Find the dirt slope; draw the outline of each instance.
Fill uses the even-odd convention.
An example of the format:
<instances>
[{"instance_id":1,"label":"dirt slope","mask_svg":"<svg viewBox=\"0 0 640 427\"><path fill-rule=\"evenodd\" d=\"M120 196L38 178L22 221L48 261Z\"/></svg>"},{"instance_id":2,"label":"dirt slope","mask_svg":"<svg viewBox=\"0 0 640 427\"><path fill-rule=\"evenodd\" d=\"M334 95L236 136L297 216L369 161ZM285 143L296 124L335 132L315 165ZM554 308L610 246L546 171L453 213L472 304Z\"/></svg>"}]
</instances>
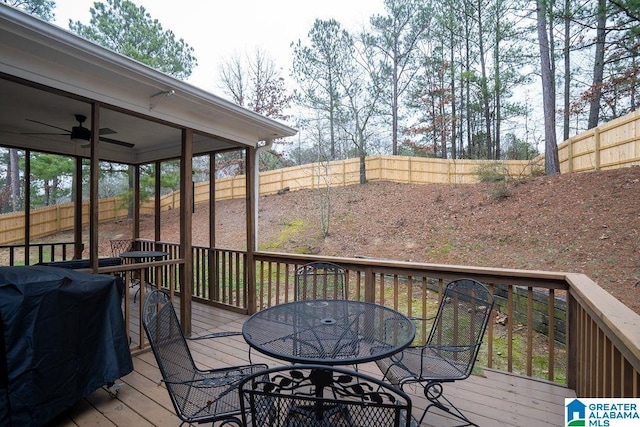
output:
<instances>
[{"instance_id":1,"label":"dirt slope","mask_svg":"<svg viewBox=\"0 0 640 427\"><path fill-rule=\"evenodd\" d=\"M495 184L455 185L416 185L389 183L374 183L331 189L330 196L332 211L329 227L330 233L325 239L321 238L317 192L310 189L259 198L259 249L283 252L308 253L351 257L356 255L449 264L574 272L584 273L640 314L640 288L632 287L640 278L640 166L616 170L533 178L509 183L509 197L499 199ZM243 248L245 225L243 200L219 202L216 208L218 228L216 239L218 247ZM197 205L194 221L194 244L208 244L208 205ZM162 241L178 241L179 211L163 212ZM100 225L101 240L129 232L126 223ZM153 237L153 221L147 217L142 221L143 237Z\"/></svg>"}]
</instances>

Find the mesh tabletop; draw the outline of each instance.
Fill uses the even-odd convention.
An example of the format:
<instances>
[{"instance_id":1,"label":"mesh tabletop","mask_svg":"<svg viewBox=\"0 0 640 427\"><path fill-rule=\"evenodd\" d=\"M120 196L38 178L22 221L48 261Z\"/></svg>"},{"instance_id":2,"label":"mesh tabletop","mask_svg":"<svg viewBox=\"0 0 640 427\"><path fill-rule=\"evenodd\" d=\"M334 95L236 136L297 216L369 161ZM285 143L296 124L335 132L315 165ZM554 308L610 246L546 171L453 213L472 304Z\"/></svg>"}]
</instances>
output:
<instances>
[{"instance_id":1,"label":"mesh tabletop","mask_svg":"<svg viewBox=\"0 0 640 427\"><path fill-rule=\"evenodd\" d=\"M342 300L308 300L282 304L262 310L248 318L243 325L243 336L251 347L267 355L283 360L295 363L311 363L333 365L362 363L387 357L402 350L410 344L415 334L415 329L412 321L401 313L383 306L371 303Z\"/></svg>"}]
</instances>

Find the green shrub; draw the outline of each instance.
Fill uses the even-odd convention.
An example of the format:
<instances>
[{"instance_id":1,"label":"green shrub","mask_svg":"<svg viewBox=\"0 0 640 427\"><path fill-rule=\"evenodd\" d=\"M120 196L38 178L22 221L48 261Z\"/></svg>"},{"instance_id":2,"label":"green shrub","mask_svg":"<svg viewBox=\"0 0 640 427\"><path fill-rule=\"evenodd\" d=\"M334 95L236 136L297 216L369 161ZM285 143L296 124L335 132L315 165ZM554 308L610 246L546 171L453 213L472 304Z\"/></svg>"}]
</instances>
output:
<instances>
[{"instance_id":1,"label":"green shrub","mask_svg":"<svg viewBox=\"0 0 640 427\"><path fill-rule=\"evenodd\" d=\"M543 176L545 175L545 171L544 167L538 164L534 164L536 165L532 165L531 170L531 176L536 177Z\"/></svg>"},{"instance_id":2,"label":"green shrub","mask_svg":"<svg viewBox=\"0 0 640 427\"><path fill-rule=\"evenodd\" d=\"M501 181L496 181L492 187L491 194L492 198L497 201L503 200L511 196L511 191L507 184L506 180Z\"/></svg>"},{"instance_id":3,"label":"green shrub","mask_svg":"<svg viewBox=\"0 0 640 427\"><path fill-rule=\"evenodd\" d=\"M503 164L496 162L488 162L477 167L475 173L478 177L481 182L499 182L506 181L509 174L508 170Z\"/></svg>"},{"instance_id":4,"label":"green shrub","mask_svg":"<svg viewBox=\"0 0 640 427\"><path fill-rule=\"evenodd\" d=\"M504 165L498 162L488 162L477 167L475 172L478 177L480 182L486 182L493 183L491 190L491 197L495 200L499 201L507 198L511 195L511 191L508 185L509 171Z\"/></svg>"}]
</instances>

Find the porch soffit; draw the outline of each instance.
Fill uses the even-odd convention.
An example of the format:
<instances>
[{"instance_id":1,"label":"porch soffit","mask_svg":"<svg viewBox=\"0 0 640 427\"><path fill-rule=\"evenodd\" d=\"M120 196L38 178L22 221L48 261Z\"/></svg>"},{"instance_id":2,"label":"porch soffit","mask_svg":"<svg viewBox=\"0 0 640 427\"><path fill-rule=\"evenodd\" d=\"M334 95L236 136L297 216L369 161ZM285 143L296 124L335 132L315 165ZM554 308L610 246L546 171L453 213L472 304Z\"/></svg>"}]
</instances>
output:
<instances>
[{"instance_id":1,"label":"porch soffit","mask_svg":"<svg viewBox=\"0 0 640 427\"><path fill-rule=\"evenodd\" d=\"M181 127L194 129L194 154L245 146L256 146L259 141L295 135L295 129L238 106L228 101L85 40L63 29L0 3L0 74L0 145L88 157L91 151L84 144L73 142L66 135L23 135L27 133L65 133L60 130L78 125L74 115L81 114L88 118L85 127L91 128L91 101L101 102L99 129L107 128L115 132L105 137L135 144L133 148L100 142L99 155L102 160L139 164L178 157L181 150ZM32 82L48 90L28 86Z\"/></svg>"}]
</instances>

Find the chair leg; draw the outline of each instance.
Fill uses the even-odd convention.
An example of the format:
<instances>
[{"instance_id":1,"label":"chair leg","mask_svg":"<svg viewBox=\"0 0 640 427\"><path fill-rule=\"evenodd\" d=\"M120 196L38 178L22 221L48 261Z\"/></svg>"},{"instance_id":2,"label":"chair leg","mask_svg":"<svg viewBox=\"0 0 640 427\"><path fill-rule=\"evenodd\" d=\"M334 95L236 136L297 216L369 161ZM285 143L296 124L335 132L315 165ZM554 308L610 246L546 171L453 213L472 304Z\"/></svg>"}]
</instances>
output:
<instances>
[{"instance_id":1,"label":"chair leg","mask_svg":"<svg viewBox=\"0 0 640 427\"><path fill-rule=\"evenodd\" d=\"M156 285L152 283L147 282L146 281L145 286L151 290L152 290L156 289ZM138 289L134 295L134 304L136 301L137 296L140 292L140 286L142 286L142 284L140 282L138 285Z\"/></svg>"},{"instance_id":2,"label":"chair leg","mask_svg":"<svg viewBox=\"0 0 640 427\"><path fill-rule=\"evenodd\" d=\"M138 288L135 293L133 302L136 303L136 300L138 295L140 291L140 288L141 284L138 280L138 283L131 286L133 287L138 285Z\"/></svg>"},{"instance_id":3,"label":"chair leg","mask_svg":"<svg viewBox=\"0 0 640 427\"><path fill-rule=\"evenodd\" d=\"M443 387L441 382L428 381L424 388L424 394L430 403L429 403L419 421L419 425L422 425L428 411L433 407L437 408L464 422L460 424L456 427L471 426L479 427L478 425L469 420L452 402L443 395Z\"/></svg>"},{"instance_id":4,"label":"chair leg","mask_svg":"<svg viewBox=\"0 0 640 427\"><path fill-rule=\"evenodd\" d=\"M232 424L241 427L243 426L241 419L239 419L235 417L230 417L230 418L222 420L221 424L220 425L221 427L223 426Z\"/></svg>"}]
</instances>

